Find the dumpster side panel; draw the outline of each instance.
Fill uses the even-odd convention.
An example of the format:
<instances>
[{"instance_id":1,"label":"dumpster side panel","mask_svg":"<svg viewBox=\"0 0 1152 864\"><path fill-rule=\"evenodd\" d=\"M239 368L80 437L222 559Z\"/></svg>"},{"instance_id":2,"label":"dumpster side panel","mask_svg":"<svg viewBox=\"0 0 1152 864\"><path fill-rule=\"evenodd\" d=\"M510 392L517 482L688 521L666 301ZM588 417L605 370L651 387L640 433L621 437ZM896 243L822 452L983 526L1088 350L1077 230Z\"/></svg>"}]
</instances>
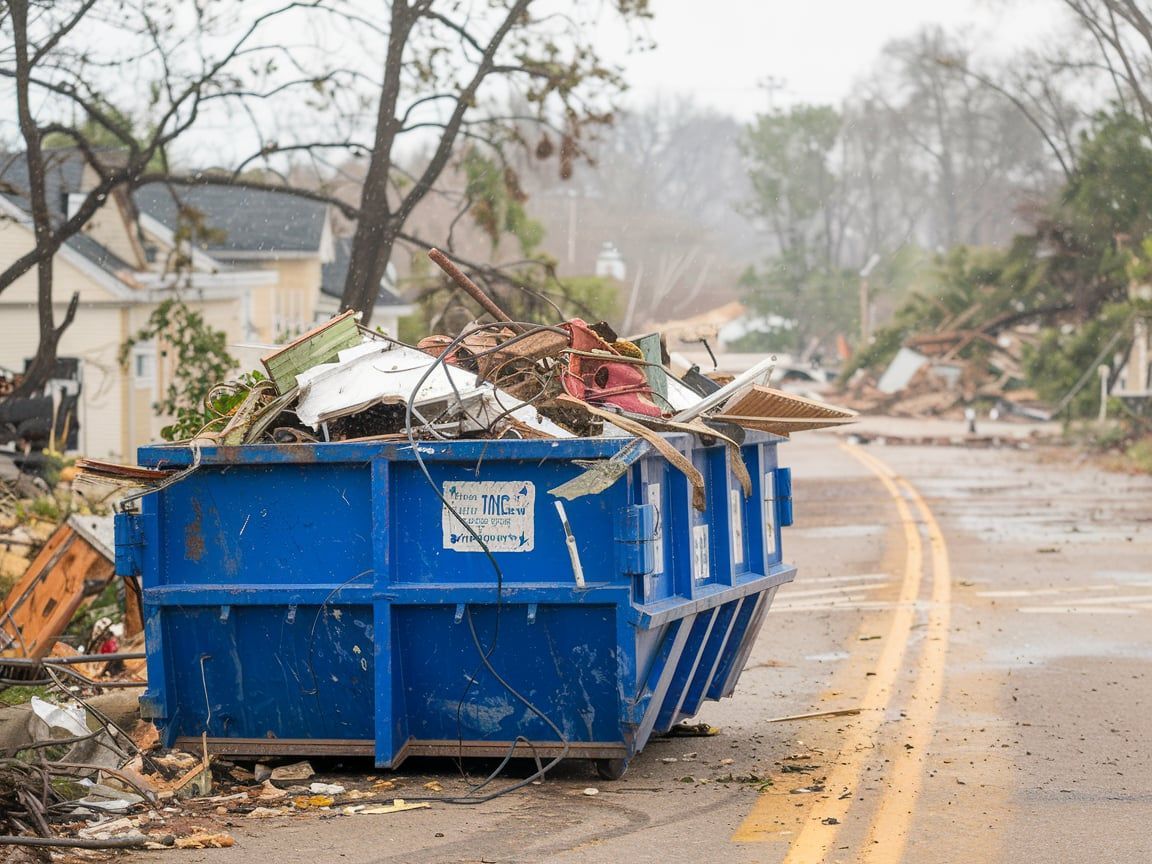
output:
<instances>
[{"instance_id":1,"label":"dumpster side panel","mask_svg":"<svg viewBox=\"0 0 1152 864\"><path fill-rule=\"evenodd\" d=\"M145 499L142 516L123 521L126 549L142 569L149 659L149 686L145 699L167 743L208 733L213 750L236 753L373 752L379 766L396 766L410 754L502 754L521 735L546 753L561 752L595 758L630 758L656 733L695 713L704 700L731 695L778 585L791 579L795 570L781 563L779 529L791 504L788 484L777 473L774 442L753 434L741 449L753 484L746 497L727 447L701 447L686 435L669 438L706 476L707 510L697 511L685 476L654 453L641 459L621 480L599 495L564 502L587 585L578 588L559 515L547 490L580 473L573 459L611 456L621 440L420 442L416 445L342 444L206 449L201 466L182 482ZM500 571L446 509L441 496L451 501L486 539ZM187 460L188 452L156 447L142 461ZM432 486L414 459L424 457Z\"/></svg>"},{"instance_id":2,"label":"dumpster side panel","mask_svg":"<svg viewBox=\"0 0 1152 864\"><path fill-rule=\"evenodd\" d=\"M171 667L167 685L176 695L174 710L165 727L165 740L170 743L181 737L197 737L206 730L210 737L262 739L373 739L373 640L371 606L230 606L217 604L166 608L165 641L171 656L182 659Z\"/></svg>"},{"instance_id":3,"label":"dumpster side panel","mask_svg":"<svg viewBox=\"0 0 1152 864\"><path fill-rule=\"evenodd\" d=\"M164 529L155 584L224 585L234 582L318 583L344 580L371 566L371 511L369 507L369 473L362 464L316 464L303 465L204 467L160 495L160 522Z\"/></svg>"},{"instance_id":4,"label":"dumpster side panel","mask_svg":"<svg viewBox=\"0 0 1152 864\"><path fill-rule=\"evenodd\" d=\"M440 492L483 538L499 562L503 579L510 583L575 583L562 524L547 490L572 478L580 470L568 463L552 461L541 464L507 461L488 461L479 475L475 463L429 462L426 466L436 486L434 490L415 464L392 463L390 497L396 504L395 555L391 581L445 585L480 582L495 585L495 570L474 537L457 521L436 493ZM613 511L624 504L624 488L563 503L580 550L581 564L588 580L609 581L617 578L611 544L594 542L606 529L610 532Z\"/></svg>"},{"instance_id":5,"label":"dumpster side panel","mask_svg":"<svg viewBox=\"0 0 1152 864\"><path fill-rule=\"evenodd\" d=\"M547 721L553 722L570 742L615 742L619 737L616 685L615 609L609 606L538 606L531 621L526 605L512 604L501 607L472 605L457 622L453 606L393 606L394 624L402 671L408 735L420 741L456 741L511 742L521 735L535 742L558 742L558 737ZM482 661L481 652L488 655L491 665L509 687L504 687Z\"/></svg>"}]
</instances>

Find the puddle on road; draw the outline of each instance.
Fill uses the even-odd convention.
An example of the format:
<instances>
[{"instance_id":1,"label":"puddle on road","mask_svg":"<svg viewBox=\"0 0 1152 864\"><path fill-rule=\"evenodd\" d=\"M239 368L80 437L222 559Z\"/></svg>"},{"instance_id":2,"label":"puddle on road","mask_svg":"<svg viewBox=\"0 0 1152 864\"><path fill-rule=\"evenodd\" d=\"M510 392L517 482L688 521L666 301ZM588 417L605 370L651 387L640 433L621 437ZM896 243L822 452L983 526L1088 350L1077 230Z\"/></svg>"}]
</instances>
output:
<instances>
[{"instance_id":1,"label":"puddle on road","mask_svg":"<svg viewBox=\"0 0 1152 864\"><path fill-rule=\"evenodd\" d=\"M1146 661L1152 660L1152 645L1140 643L1078 637L1071 641L1062 638L1044 642L1033 642L1012 646L991 646L980 668L1003 668L1012 669L1041 666L1064 658L1122 658Z\"/></svg>"},{"instance_id":2,"label":"puddle on road","mask_svg":"<svg viewBox=\"0 0 1152 864\"><path fill-rule=\"evenodd\" d=\"M1152 587L1152 570L1139 571L1104 570L1094 571L1094 577L1099 579L1108 580L1130 584L1138 584L1142 587Z\"/></svg>"}]
</instances>

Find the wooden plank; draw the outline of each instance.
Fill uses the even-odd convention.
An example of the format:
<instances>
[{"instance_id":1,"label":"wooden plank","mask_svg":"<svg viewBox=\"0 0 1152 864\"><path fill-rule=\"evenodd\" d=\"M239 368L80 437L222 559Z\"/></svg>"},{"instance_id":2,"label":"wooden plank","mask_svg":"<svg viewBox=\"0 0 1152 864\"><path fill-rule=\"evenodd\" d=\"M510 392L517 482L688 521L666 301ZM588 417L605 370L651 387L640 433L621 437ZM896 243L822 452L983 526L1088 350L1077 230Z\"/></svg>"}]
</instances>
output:
<instances>
[{"instance_id":1,"label":"wooden plank","mask_svg":"<svg viewBox=\"0 0 1152 864\"><path fill-rule=\"evenodd\" d=\"M51 536L29 567L23 578L15 585L0 608L0 627L13 642L5 653L9 656L40 658L48 655L56 641L68 626L77 611L92 591L101 590L114 575L114 564L65 522Z\"/></svg>"},{"instance_id":2,"label":"wooden plank","mask_svg":"<svg viewBox=\"0 0 1152 864\"><path fill-rule=\"evenodd\" d=\"M760 385L754 385L724 408L714 419L733 423L747 428L785 435L797 431L804 431L855 422L857 414L853 411Z\"/></svg>"},{"instance_id":3,"label":"wooden plank","mask_svg":"<svg viewBox=\"0 0 1152 864\"><path fill-rule=\"evenodd\" d=\"M143 632L143 612L140 600L140 592L127 582L131 579L138 587L139 583L137 577L125 577L125 600L124 633L125 640L129 640L136 635Z\"/></svg>"},{"instance_id":4,"label":"wooden plank","mask_svg":"<svg viewBox=\"0 0 1152 864\"><path fill-rule=\"evenodd\" d=\"M355 312L350 310L308 331L286 346L261 358L261 361L280 394L286 393L296 385L296 375L317 365L334 360L340 351L360 343L361 337L356 325Z\"/></svg>"}]
</instances>

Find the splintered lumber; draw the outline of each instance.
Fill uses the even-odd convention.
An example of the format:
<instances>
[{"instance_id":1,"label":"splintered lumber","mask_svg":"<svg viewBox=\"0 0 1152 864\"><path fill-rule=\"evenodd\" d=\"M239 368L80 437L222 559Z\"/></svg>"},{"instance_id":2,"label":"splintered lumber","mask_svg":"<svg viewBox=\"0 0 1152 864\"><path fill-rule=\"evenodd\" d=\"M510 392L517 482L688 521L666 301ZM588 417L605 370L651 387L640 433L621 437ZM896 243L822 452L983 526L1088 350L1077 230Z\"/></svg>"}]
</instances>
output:
<instances>
[{"instance_id":1,"label":"splintered lumber","mask_svg":"<svg viewBox=\"0 0 1152 864\"><path fill-rule=\"evenodd\" d=\"M114 564L102 552L66 522L60 526L44 545L23 576L0 605L0 650L0 656L5 655L38 659L47 656L86 598L100 591L114 575Z\"/></svg>"},{"instance_id":2,"label":"splintered lumber","mask_svg":"<svg viewBox=\"0 0 1152 864\"><path fill-rule=\"evenodd\" d=\"M792 432L839 426L856 421L858 414L853 411L760 385L755 385L724 408L714 419L737 424L743 427L785 436Z\"/></svg>"},{"instance_id":3,"label":"splintered lumber","mask_svg":"<svg viewBox=\"0 0 1152 864\"><path fill-rule=\"evenodd\" d=\"M340 351L355 346L361 342L354 311L350 310L304 334L289 344L260 359L280 395L286 393L296 386L296 375L315 366L335 360Z\"/></svg>"},{"instance_id":4,"label":"splintered lumber","mask_svg":"<svg viewBox=\"0 0 1152 864\"><path fill-rule=\"evenodd\" d=\"M764 722L773 723L788 722L801 720L830 718L859 715L863 709L857 708L851 708L847 709L829 710L783 716L770 719Z\"/></svg>"},{"instance_id":5,"label":"splintered lumber","mask_svg":"<svg viewBox=\"0 0 1152 864\"><path fill-rule=\"evenodd\" d=\"M134 482L144 484L163 481L169 477L174 472L168 470L156 469L127 465L89 458L78 458L75 464L76 468L83 474L117 481Z\"/></svg>"},{"instance_id":6,"label":"splintered lumber","mask_svg":"<svg viewBox=\"0 0 1152 864\"><path fill-rule=\"evenodd\" d=\"M646 441L638 437L626 445L611 459L592 463L579 475L563 484L549 490L552 495L570 500L604 491L612 485L627 472L628 468L648 452L652 446ZM770 375L775 365L775 356L763 360L722 387L690 407L679 412L670 419L675 422L688 422L700 416L731 398L743 388L755 381Z\"/></svg>"}]
</instances>

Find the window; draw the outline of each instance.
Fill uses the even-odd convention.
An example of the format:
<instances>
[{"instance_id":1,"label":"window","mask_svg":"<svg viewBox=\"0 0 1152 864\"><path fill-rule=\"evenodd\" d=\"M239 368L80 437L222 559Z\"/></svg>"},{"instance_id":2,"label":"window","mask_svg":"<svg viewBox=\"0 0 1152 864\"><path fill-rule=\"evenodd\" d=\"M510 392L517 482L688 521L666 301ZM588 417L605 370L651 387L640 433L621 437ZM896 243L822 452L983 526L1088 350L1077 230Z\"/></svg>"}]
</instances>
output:
<instances>
[{"instance_id":1,"label":"window","mask_svg":"<svg viewBox=\"0 0 1152 864\"><path fill-rule=\"evenodd\" d=\"M134 384L138 387L152 387L156 377L156 349L152 342L133 346L131 365Z\"/></svg>"}]
</instances>

